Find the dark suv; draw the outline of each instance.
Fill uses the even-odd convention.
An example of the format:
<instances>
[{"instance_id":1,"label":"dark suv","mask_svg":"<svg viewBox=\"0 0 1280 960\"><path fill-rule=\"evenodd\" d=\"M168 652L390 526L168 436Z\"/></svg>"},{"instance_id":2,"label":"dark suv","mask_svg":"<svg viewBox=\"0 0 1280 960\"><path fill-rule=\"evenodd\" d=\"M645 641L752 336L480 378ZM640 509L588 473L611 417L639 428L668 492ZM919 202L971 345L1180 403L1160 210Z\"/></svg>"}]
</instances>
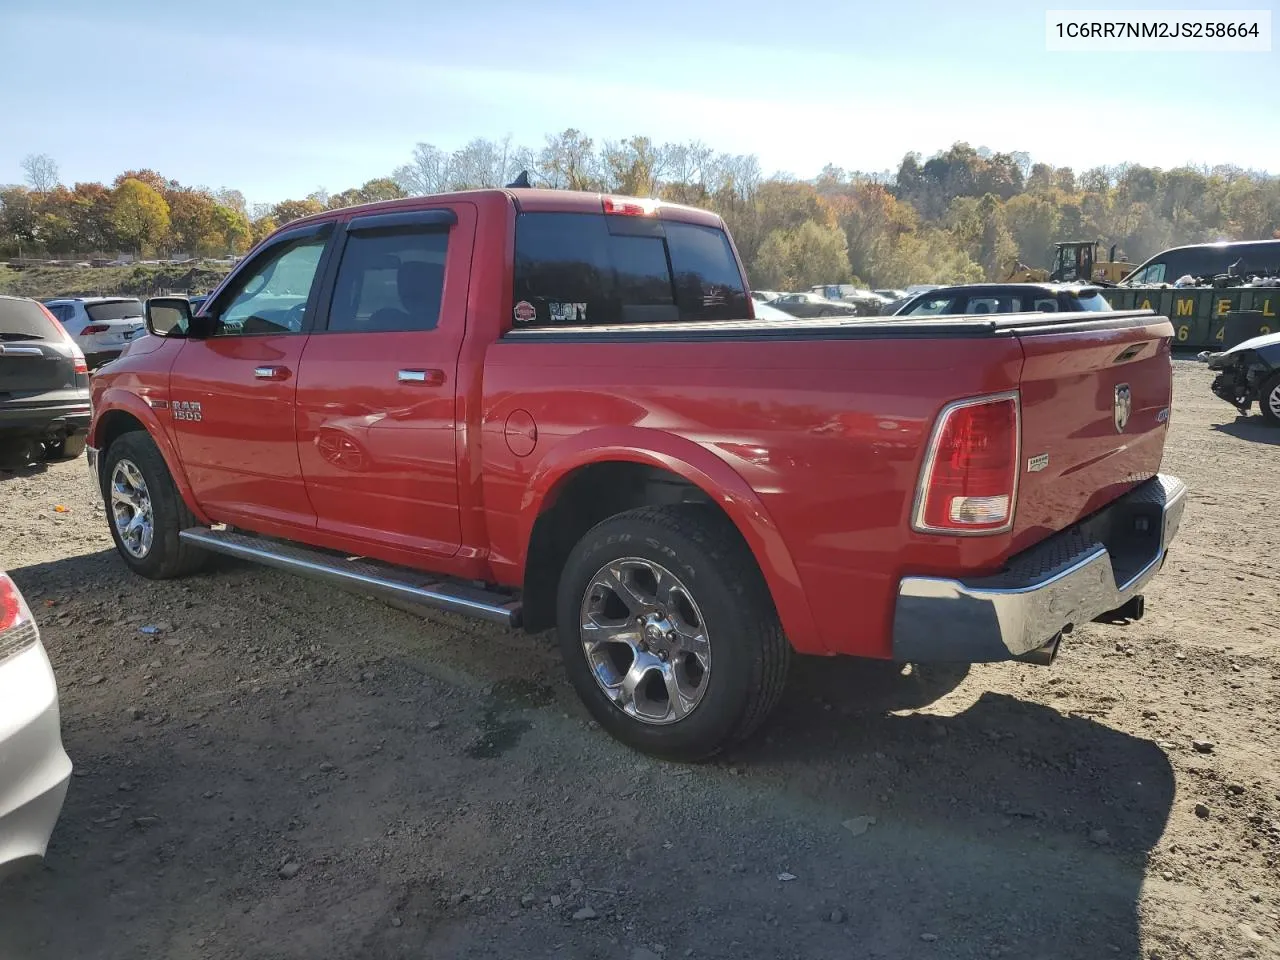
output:
<instances>
[{"instance_id":1,"label":"dark suv","mask_svg":"<svg viewBox=\"0 0 1280 960\"><path fill-rule=\"evenodd\" d=\"M83 454L91 412L88 369L83 352L47 309L34 300L0 295L0 467L21 466L38 459L71 459Z\"/></svg>"}]
</instances>

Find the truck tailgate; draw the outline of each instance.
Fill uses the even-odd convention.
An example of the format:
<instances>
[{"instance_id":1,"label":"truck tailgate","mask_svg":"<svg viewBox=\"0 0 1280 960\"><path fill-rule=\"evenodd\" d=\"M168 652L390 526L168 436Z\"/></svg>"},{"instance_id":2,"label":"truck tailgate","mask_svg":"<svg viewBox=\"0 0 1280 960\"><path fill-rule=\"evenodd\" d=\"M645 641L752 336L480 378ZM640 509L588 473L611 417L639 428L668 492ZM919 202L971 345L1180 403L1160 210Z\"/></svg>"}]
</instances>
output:
<instances>
[{"instance_id":1,"label":"truck tailgate","mask_svg":"<svg viewBox=\"0 0 1280 960\"><path fill-rule=\"evenodd\" d=\"M1155 474L1160 466L1171 405L1172 375L1170 348L1173 330L1167 318L1151 317L1090 321L1064 326L1031 326L1015 331L1026 357L1021 375L1022 423L1021 477L1013 533L1013 551L1021 550L1095 511Z\"/></svg>"}]
</instances>

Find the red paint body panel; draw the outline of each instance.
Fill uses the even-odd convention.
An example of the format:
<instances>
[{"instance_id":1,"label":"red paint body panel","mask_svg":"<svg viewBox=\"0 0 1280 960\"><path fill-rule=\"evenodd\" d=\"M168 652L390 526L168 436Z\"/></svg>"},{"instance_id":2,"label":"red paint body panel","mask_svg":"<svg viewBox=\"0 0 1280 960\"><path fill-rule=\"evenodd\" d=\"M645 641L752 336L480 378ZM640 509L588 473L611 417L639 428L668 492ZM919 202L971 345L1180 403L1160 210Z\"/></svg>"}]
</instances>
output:
<instances>
[{"instance_id":1,"label":"red paint body panel","mask_svg":"<svg viewBox=\"0 0 1280 960\"><path fill-rule=\"evenodd\" d=\"M303 480L320 530L350 539L351 546L394 546L420 556L447 557L457 553L461 543L458 488L454 390L460 350L465 331L476 214L474 203L449 204L460 219L451 232L439 322L433 330L370 333L313 331L301 360L296 399L296 433ZM400 382L400 370L432 371L432 377L420 382Z\"/></svg>"},{"instance_id":2,"label":"red paint body panel","mask_svg":"<svg viewBox=\"0 0 1280 960\"><path fill-rule=\"evenodd\" d=\"M1042 471L1023 474L1015 530L1015 548L1024 549L1077 518L1090 514L1159 471L1166 436L1171 397L1169 322L1162 317L1143 327L1039 335L1022 339L1026 360L1021 379L1025 459L1048 451L1050 464ZM1121 437L1114 424L1115 390L1121 383L1131 386L1133 411ZM1118 356L1136 350L1132 357L1116 363Z\"/></svg>"},{"instance_id":3,"label":"red paint body panel","mask_svg":"<svg viewBox=\"0 0 1280 960\"><path fill-rule=\"evenodd\" d=\"M211 522L197 504L172 432L172 410L169 404L169 370L185 343L147 336L133 342L127 353L113 362L109 376L95 375L90 380L93 418L86 443L99 449L104 443L103 426L107 421L106 413L115 412L127 414L140 423L157 444L180 494L203 523Z\"/></svg>"},{"instance_id":4,"label":"red paint body panel","mask_svg":"<svg viewBox=\"0 0 1280 960\"><path fill-rule=\"evenodd\" d=\"M1103 322L974 336L761 339L568 341L503 336L512 328L513 239L516 210L599 213L601 195L522 190L476 192L371 205L360 213L451 206L460 216L451 236L444 305L437 330L414 334L323 334L285 338L299 345L297 377L276 386L281 413L252 418L233 367L176 343L120 361L99 378L112 383L96 413L142 403L125 395L148 387L146 370L168 358L185 390L207 393L210 406L230 401L233 422L183 434L182 455L195 481L179 487L216 522L249 517L244 527L433 571L520 587L534 522L581 466L615 460L661 467L698 486L725 510L755 554L791 642L801 651L888 657L896 586L903 575L966 576L997 571L1008 557L1102 506L1157 471L1164 444L1171 381L1168 320L1110 328ZM1021 462L1019 496L1012 530L991 536L941 536L911 531L912 508L927 439L940 409L953 399L1020 390L1023 459L1047 452L1049 466L1031 474ZM1122 434L1114 425L1115 387L1129 383L1134 399L1132 421ZM396 385L395 372L404 367L440 369L443 385ZM720 226L714 214L664 205L655 216ZM254 357L283 347L255 337ZM245 448L230 445L232 426L248 440ZM284 502L313 515L284 517ZM312 219L347 219L351 211L336 211Z\"/></svg>"},{"instance_id":5,"label":"red paint body panel","mask_svg":"<svg viewBox=\"0 0 1280 960\"><path fill-rule=\"evenodd\" d=\"M533 521L555 483L575 467L605 459L633 460L666 467L699 485L724 506L760 560L791 643L804 652L850 652L886 655L892 592L901 573L975 569L998 565L1010 548L1008 537L957 538L920 537L909 533L909 515L925 439L937 412L948 399L1014 388L1023 356L1016 340L915 341L908 352L895 340L839 341L595 344L503 342L491 348L485 374L484 485L495 571L518 576ZM513 409L529 410L538 425L538 443L532 456L516 458L502 441L502 424Z\"/></svg>"},{"instance_id":6,"label":"red paint body panel","mask_svg":"<svg viewBox=\"0 0 1280 960\"><path fill-rule=\"evenodd\" d=\"M300 360L308 338L305 334L276 334L187 341L177 356L170 373L170 405L193 401L201 405L201 420L170 419L196 501L207 514L252 530L257 520L303 528L315 526L316 517L303 484L295 435L294 404ZM254 377L256 367L277 366L288 372L284 380L264 380Z\"/></svg>"}]
</instances>

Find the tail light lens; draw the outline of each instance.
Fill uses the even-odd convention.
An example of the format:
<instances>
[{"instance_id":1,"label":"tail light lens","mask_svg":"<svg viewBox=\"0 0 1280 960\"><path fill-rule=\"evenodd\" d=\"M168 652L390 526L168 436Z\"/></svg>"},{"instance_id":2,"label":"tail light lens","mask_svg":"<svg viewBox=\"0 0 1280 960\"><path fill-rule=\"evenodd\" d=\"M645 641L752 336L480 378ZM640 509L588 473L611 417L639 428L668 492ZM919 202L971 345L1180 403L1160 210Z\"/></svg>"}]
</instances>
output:
<instances>
[{"instance_id":1,"label":"tail light lens","mask_svg":"<svg viewBox=\"0 0 1280 960\"><path fill-rule=\"evenodd\" d=\"M33 618L29 609L16 585L7 574L0 573L0 663L32 646L38 641L38 632Z\"/></svg>"},{"instance_id":2,"label":"tail light lens","mask_svg":"<svg viewBox=\"0 0 1280 960\"><path fill-rule=\"evenodd\" d=\"M966 400L948 405L938 417L924 461L914 507L913 528L921 532L956 534L987 534L1004 532L1011 527L1016 505L1020 443L1020 405L1016 392Z\"/></svg>"},{"instance_id":3,"label":"tail light lens","mask_svg":"<svg viewBox=\"0 0 1280 960\"><path fill-rule=\"evenodd\" d=\"M94 324L92 323L85 326L80 332L82 336L109 332L109 326L104 324Z\"/></svg>"}]
</instances>

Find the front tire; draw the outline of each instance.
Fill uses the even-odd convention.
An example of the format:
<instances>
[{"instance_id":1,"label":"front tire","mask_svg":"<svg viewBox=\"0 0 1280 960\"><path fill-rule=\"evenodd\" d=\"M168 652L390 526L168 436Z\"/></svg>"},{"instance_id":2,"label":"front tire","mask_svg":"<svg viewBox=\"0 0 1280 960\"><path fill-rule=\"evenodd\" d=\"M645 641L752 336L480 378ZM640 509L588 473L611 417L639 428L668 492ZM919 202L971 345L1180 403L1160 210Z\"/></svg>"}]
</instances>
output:
<instances>
[{"instance_id":1,"label":"front tire","mask_svg":"<svg viewBox=\"0 0 1280 960\"><path fill-rule=\"evenodd\" d=\"M207 558L204 552L179 538L180 530L200 524L179 494L160 451L149 435L141 430L123 434L110 445L104 459L101 476L102 489L109 527L118 551L125 562L134 572L151 579L170 579L195 572Z\"/></svg>"},{"instance_id":2,"label":"front tire","mask_svg":"<svg viewBox=\"0 0 1280 960\"><path fill-rule=\"evenodd\" d=\"M1265 381L1259 391L1259 403L1264 419L1273 426L1280 426L1280 370Z\"/></svg>"},{"instance_id":3,"label":"front tire","mask_svg":"<svg viewBox=\"0 0 1280 960\"><path fill-rule=\"evenodd\" d=\"M617 739L642 752L678 761L704 760L756 730L780 700L791 654L764 580L750 552L731 523L706 505L686 505L640 508L610 518L590 530L571 552L561 578L557 606L558 635L569 679L594 718Z\"/></svg>"}]
</instances>

